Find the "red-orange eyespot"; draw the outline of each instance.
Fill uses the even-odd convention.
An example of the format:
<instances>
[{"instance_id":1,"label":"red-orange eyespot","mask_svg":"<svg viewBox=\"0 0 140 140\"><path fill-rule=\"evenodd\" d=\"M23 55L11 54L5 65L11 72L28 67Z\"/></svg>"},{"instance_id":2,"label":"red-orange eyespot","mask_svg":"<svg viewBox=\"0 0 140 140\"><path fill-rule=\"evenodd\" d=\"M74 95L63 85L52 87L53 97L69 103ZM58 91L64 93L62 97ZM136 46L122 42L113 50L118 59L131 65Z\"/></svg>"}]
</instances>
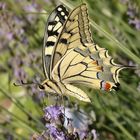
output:
<instances>
[{"instance_id":1,"label":"red-orange eyespot","mask_svg":"<svg viewBox=\"0 0 140 140\"><path fill-rule=\"evenodd\" d=\"M104 89L107 91L109 91L111 87L111 85L110 84L106 82L104 85Z\"/></svg>"}]
</instances>

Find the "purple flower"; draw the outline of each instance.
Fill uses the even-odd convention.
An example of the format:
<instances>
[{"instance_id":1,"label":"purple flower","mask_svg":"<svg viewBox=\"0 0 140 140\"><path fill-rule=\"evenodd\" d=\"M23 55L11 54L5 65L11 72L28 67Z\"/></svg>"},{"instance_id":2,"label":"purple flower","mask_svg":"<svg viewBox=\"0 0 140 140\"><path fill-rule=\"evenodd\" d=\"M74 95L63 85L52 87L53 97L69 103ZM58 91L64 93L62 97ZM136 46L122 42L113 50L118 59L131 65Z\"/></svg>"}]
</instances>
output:
<instances>
[{"instance_id":1,"label":"purple flower","mask_svg":"<svg viewBox=\"0 0 140 140\"><path fill-rule=\"evenodd\" d=\"M52 139L57 140L67 140L64 133L61 131L60 131L54 126L50 124L45 126L47 127L47 128L51 139L54 140Z\"/></svg>"},{"instance_id":2,"label":"purple flower","mask_svg":"<svg viewBox=\"0 0 140 140\"><path fill-rule=\"evenodd\" d=\"M140 17L139 13L140 13L139 9L135 2L127 0L123 0L121 1L125 1L127 2L122 2L123 4L127 4L127 10L126 14L128 17L128 22L130 25L134 25L132 26L136 28L134 29L140 30Z\"/></svg>"},{"instance_id":3,"label":"purple flower","mask_svg":"<svg viewBox=\"0 0 140 140\"><path fill-rule=\"evenodd\" d=\"M14 33L11 32L7 33L7 38L8 40L12 40L13 38L13 34Z\"/></svg>"},{"instance_id":4,"label":"purple flower","mask_svg":"<svg viewBox=\"0 0 140 140\"><path fill-rule=\"evenodd\" d=\"M130 3L129 1L127 12L127 16L128 14L129 18L135 18L138 14L138 8L135 3Z\"/></svg>"},{"instance_id":5,"label":"purple flower","mask_svg":"<svg viewBox=\"0 0 140 140\"><path fill-rule=\"evenodd\" d=\"M44 91L40 91L38 94L38 97L39 99L43 99L45 96L45 92Z\"/></svg>"},{"instance_id":6,"label":"purple flower","mask_svg":"<svg viewBox=\"0 0 140 140\"><path fill-rule=\"evenodd\" d=\"M45 113L45 119L54 121L57 120L62 116L63 116L62 110L64 108L59 106L54 106L50 105L52 106L47 107L44 109Z\"/></svg>"},{"instance_id":7,"label":"purple flower","mask_svg":"<svg viewBox=\"0 0 140 140\"><path fill-rule=\"evenodd\" d=\"M88 132L86 131L80 131L78 132L80 139L81 140L85 140L87 138Z\"/></svg>"},{"instance_id":8,"label":"purple flower","mask_svg":"<svg viewBox=\"0 0 140 140\"><path fill-rule=\"evenodd\" d=\"M32 4L28 5L27 4L24 8L25 11L30 12L36 12L35 6Z\"/></svg>"},{"instance_id":9,"label":"purple flower","mask_svg":"<svg viewBox=\"0 0 140 140\"><path fill-rule=\"evenodd\" d=\"M35 134L32 136L32 140L68 140L67 136L65 135L63 131L57 130L59 129L54 126L50 124L45 126L47 127L47 130L45 131L40 135Z\"/></svg>"},{"instance_id":10,"label":"purple flower","mask_svg":"<svg viewBox=\"0 0 140 140\"><path fill-rule=\"evenodd\" d=\"M44 114L45 118L44 123L47 129L40 135L34 135L32 138L32 140L82 140L91 139L96 140L97 138L96 131L94 130L89 130L89 124L91 124L90 120L88 117L89 123L87 120L88 115L87 117L85 114L83 115L84 112L82 112L82 109L80 114L78 113L74 113L77 111L75 110L74 112L70 113L70 108L65 110L65 116L64 118L63 107L58 106L54 105L56 106L50 105L52 106L47 107L44 109L45 115ZM76 119L78 123L82 121L82 124L78 125L80 127L76 127L74 126L75 118L74 116L76 116L78 118ZM65 123L58 123L61 118L65 119ZM73 116L72 114L74 114L75 115Z\"/></svg>"},{"instance_id":11,"label":"purple flower","mask_svg":"<svg viewBox=\"0 0 140 140\"><path fill-rule=\"evenodd\" d=\"M135 15L134 11L130 10L128 10L127 13L128 16L132 18L136 17L135 16Z\"/></svg>"},{"instance_id":12,"label":"purple flower","mask_svg":"<svg viewBox=\"0 0 140 140\"><path fill-rule=\"evenodd\" d=\"M129 23L129 24L134 25L137 30L140 30L140 20L138 19L131 20L130 18Z\"/></svg>"},{"instance_id":13,"label":"purple flower","mask_svg":"<svg viewBox=\"0 0 140 140\"><path fill-rule=\"evenodd\" d=\"M25 6L23 8L25 11L31 13L29 12L34 13L38 12L39 13L42 9L41 10L41 5L38 4L34 2L32 2L32 3ZM33 24L36 20L38 17L34 14L28 14L27 16L27 20L31 23Z\"/></svg>"},{"instance_id":14,"label":"purple flower","mask_svg":"<svg viewBox=\"0 0 140 140\"><path fill-rule=\"evenodd\" d=\"M27 75L27 74L23 69L19 68L14 71L14 76L15 74L16 79L21 80L22 80L26 79Z\"/></svg>"}]
</instances>

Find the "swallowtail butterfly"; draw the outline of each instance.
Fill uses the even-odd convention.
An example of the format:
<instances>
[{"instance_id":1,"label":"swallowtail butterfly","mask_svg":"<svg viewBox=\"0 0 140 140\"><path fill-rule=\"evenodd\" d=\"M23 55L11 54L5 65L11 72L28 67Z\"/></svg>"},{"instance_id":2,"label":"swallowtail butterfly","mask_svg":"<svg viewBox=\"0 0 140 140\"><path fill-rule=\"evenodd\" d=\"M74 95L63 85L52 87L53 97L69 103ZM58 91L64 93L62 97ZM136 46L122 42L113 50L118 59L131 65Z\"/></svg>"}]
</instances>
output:
<instances>
[{"instance_id":1,"label":"swallowtail butterfly","mask_svg":"<svg viewBox=\"0 0 140 140\"><path fill-rule=\"evenodd\" d=\"M108 54L108 50L102 48L95 44L92 38L89 22L87 9L86 4L82 4L70 12L62 5L60 5L54 9L48 18L46 26L44 38L43 55L43 63L44 73L46 78L39 87L41 89L51 93L63 95L69 95L78 98L78 99L86 102L90 102L90 100L86 93L74 85L79 84L87 86L95 89L99 89L107 91L111 91L112 89L117 90L119 85L118 74L123 67L113 62L113 58Z\"/></svg>"}]
</instances>

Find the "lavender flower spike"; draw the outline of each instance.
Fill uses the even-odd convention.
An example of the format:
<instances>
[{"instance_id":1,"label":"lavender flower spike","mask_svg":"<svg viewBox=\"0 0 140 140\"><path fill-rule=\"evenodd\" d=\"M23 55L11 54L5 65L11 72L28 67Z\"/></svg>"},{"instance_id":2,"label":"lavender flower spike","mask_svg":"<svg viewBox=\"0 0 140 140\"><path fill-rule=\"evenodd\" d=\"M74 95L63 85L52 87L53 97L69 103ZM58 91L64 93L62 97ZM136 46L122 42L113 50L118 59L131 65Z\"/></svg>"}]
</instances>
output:
<instances>
[{"instance_id":1,"label":"lavender flower spike","mask_svg":"<svg viewBox=\"0 0 140 140\"><path fill-rule=\"evenodd\" d=\"M64 133L62 132L64 131L59 131L56 127L50 124L45 126L48 128L48 131L51 139L54 140L67 140L67 138L66 138Z\"/></svg>"},{"instance_id":2,"label":"lavender flower spike","mask_svg":"<svg viewBox=\"0 0 140 140\"><path fill-rule=\"evenodd\" d=\"M54 121L59 119L63 114L62 111L63 107L58 106L54 106L50 105L52 106L46 107L45 110L44 108L45 116L44 115L45 119Z\"/></svg>"}]
</instances>

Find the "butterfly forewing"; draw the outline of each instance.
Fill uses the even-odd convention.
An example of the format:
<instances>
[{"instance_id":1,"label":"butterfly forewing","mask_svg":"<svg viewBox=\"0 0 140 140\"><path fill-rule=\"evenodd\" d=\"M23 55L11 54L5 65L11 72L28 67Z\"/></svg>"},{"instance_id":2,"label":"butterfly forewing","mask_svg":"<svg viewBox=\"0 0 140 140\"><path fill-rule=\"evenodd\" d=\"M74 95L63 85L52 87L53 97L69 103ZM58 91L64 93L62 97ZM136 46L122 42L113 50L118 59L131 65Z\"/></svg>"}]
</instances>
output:
<instances>
[{"instance_id":1,"label":"butterfly forewing","mask_svg":"<svg viewBox=\"0 0 140 140\"><path fill-rule=\"evenodd\" d=\"M58 39L58 37L62 30L62 28L69 14L68 10L62 5L58 5L60 6L56 7L50 15L47 21L45 32L44 38L43 53L43 65L45 76L48 78L50 78L50 66L52 54L53 50Z\"/></svg>"},{"instance_id":2,"label":"butterfly forewing","mask_svg":"<svg viewBox=\"0 0 140 140\"><path fill-rule=\"evenodd\" d=\"M73 10L69 15L68 18L65 23L62 30L61 34L59 35L59 39L57 41L56 46L53 53L54 53L51 61L51 68L53 69L56 64L66 53L69 49L75 48L80 45L83 44L84 48L87 42L88 43L93 43L90 30L88 16L87 9L85 4L83 4Z\"/></svg>"}]
</instances>

